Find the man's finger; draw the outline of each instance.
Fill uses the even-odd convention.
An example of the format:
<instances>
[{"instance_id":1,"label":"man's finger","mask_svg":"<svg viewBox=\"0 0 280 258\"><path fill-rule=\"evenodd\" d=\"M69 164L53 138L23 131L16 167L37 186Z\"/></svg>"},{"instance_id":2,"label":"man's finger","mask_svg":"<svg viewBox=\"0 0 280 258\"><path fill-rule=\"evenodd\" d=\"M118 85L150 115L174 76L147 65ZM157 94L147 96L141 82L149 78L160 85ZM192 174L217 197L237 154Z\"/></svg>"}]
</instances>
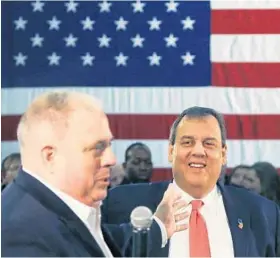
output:
<instances>
[{"instance_id":1,"label":"man's finger","mask_svg":"<svg viewBox=\"0 0 280 258\"><path fill-rule=\"evenodd\" d=\"M176 223L180 222L185 219L188 218L189 214L187 212L184 212L177 214L174 216L175 220Z\"/></svg>"},{"instance_id":2,"label":"man's finger","mask_svg":"<svg viewBox=\"0 0 280 258\"><path fill-rule=\"evenodd\" d=\"M179 210L185 207L187 207L188 203L184 200L179 200L173 204L174 213L175 213Z\"/></svg>"},{"instance_id":3,"label":"man's finger","mask_svg":"<svg viewBox=\"0 0 280 258\"><path fill-rule=\"evenodd\" d=\"M175 232L178 232L183 231L187 229L188 229L188 225L186 224L182 224L180 225L176 225L176 229Z\"/></svg>"}]
</instances>

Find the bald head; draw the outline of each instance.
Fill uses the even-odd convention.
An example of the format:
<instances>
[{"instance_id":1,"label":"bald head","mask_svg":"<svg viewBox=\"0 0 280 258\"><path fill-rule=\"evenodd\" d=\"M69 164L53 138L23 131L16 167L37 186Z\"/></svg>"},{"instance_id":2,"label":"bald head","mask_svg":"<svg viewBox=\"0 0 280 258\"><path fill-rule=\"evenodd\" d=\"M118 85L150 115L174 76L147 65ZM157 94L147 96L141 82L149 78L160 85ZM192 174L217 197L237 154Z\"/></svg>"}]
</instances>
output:
<instances>
[{"instance_id":1,"label":"bald head","mask_svg":"<svg viewBox=\"0 0 280 258\"><path fill-rule=\"evenodd\" d=\"M17 133L19 142L22 148L28 142L30 145L30 140L34 139L35 133L47 138L55 136L59 138L65 136L65 131L68 127L71 117L75 111L83 109L90 111L101 111L101 105L98 100L89 95L78 92L54 91L41 95L34 100L23 115L20 120Z\"/></svg>"},{"instance_id":2,"label":"bald head","mask_svg":"<svg viewBox=\"0 0 280 258\"><path fill-rule=\"evenodd\" d=\"M71 123L75 123L75 117L77 112L92 112L92 119L94 119L94 115L103 114L100 102L92 96L80 92L64 91L51 91L43 94L37 97L30 105L21 118L18 126L17 135L22 155L23 165L27 162L34 162L35 157L43 147L56 144L65 137ZM33 156L33 161L29 160Z\"/></svg>"}]
</instances>

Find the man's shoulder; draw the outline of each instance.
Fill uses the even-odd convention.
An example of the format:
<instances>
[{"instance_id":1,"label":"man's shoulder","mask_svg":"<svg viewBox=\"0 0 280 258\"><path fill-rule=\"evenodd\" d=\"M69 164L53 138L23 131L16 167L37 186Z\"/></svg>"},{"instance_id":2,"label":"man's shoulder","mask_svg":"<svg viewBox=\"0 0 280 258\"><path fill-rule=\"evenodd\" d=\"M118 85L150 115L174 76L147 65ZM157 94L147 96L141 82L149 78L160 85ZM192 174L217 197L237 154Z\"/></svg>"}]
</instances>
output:
<instances>
[{"instance_id":1,"label":"man's shoulder","mask_svg":"<svg viewBox=\"0 0 280 258\"><path fill-rule=\"evenodd\" d=\"M143 205L156 204L160 202L164 193L166 190L170 181L164 181L160 182L142 183L116 186L108 191L107 198L103 202L103 207L107 206L109 208L116 207L120 208L120 206L127 208L131 208L132 206L139 205Z\"/></svg>"},{"instance_id":2,"label":"man's shoulder","mask_svg":"<svg viewBox=\"0 0 280 258\"><path fill-rule=\"evenodd\" d=\"M142 183L132 184L120 185L110 189L108 193L115 196L118 195L123 195L121 194L128 195L128 196L132 194L144 193L148 191L163 192L165 192L170 181L163 181L161 182Z\"/></svg>"},{"instance_id":3,"label":"man's shoulder","mask_svg":"<svg viewBox=\"0 0 280 258\"><path fill-rule=\"evenodd\" d=\"M1 213L2 217L2 229L6 231L19 231L17 230L25 231L36 234L36 232L51 231L53 225L60 222L55 214L54 214L41 204L40 201L35 198L23 189L21 189L18 185L14 184L9 187L6 192L2 194L2 209Z\"/></svg>"},{"instance_id":4,"label":"man's shoulder","mask_svg":"<svg viewBox=\"0 0 280 258\"><path fill-rule=\"evenodd\" d=\"M12 205L7 204L11 197L4 201L5 211L2 210L2 225L1 229L2 241L2 246L5 256L13 255L21 252L23 256L33 256L33 252L37 256L43 255L44 256L57 256L56 252L59 248L57 243L61 243L61 237L59 233L64 229L62 222L53 213L48 210L38 201L27 193L22 192L22 196L16 201L15 199ZM11 188L11 194L15 194L16 189Z\"/></svg>"}]
</instances>

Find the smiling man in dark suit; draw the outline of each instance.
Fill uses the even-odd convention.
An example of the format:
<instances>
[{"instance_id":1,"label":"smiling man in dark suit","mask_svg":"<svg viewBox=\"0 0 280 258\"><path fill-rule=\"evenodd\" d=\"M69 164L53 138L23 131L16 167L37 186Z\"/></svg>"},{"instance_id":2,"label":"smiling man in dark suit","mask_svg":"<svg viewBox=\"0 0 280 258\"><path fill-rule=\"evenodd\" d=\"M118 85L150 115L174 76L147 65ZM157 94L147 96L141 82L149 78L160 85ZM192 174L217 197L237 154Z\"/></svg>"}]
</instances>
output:
<instances>
[{"instance_id":1,"label":"smiling man in dark suit","mask_svg":"<svg viewBox=\"0 0 280 258\"><path fill-rule=\"evenodd\" d=\"M189 225L188 229L174 234L169 241L166 237L164 227L160 227L163 238L162 249L153 251L152 256L187 257L250 257L254 256L265 257L280 256L280 226L279 209L276 204L264 198L245 189L223 185L219 180L222 167L226 165L227 159L226 130L222 115L211 108L193 107L183 111L174 122L170 131L168 158L172 166L173 182L177 189L182 195L187 204L184 209L190 216L185 220ZM169 182L120 186L110 191L102 207L104 223L120 223L129 221L129 214L134 207L144 205L155 211L167 187Z\"/></svg>"},{"instance_id":2,"label":"smiling man in dark suit","mask_svg":"<svg viewBox=\"0 0 280 258\"><path fill-rule=\"evenodd\" d=\"M125 249L125 244L130 242L131 236L131 229L129 224L118 227L101 225L100 204L107 194L107 188L109 184L110 168L116 161L111 147L112 135L108 124L108 120L98 101L89 95L75 92L55 92L44 94L35 99L20 120L18 127L18 134L23 168L16 179L2 193L2 211L1 246L2 256L39 257L53 256L64 257L106 257L121 256L121 248ZM151 228L151 240L148 250L161 247L161 236L160 229L157 223L163 224L167 231L167 239L176 231L184 229L185 225L176 225L176 221L186 216L175 212L180 208L179 204L173 205L177 198L172 194L174 190L171 184L159 206L159 211L154 214L158 222L153 221ZM119 240L124 239L117 246L113 236Z\"/></svg>"}]
</instances>

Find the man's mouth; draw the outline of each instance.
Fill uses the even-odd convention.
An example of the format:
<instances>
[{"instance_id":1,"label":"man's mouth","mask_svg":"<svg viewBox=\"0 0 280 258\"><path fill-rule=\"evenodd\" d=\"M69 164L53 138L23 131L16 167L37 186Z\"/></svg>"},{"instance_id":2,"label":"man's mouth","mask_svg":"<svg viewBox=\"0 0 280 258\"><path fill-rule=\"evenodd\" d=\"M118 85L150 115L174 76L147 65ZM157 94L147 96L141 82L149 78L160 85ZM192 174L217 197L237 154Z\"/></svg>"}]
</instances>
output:
<instances>
[{"instance_id":1,"label":"man's mouth","mask_svg":"<svg viewBox=\"0 0 280 258\"><path fill-rule=\"evenodd\" d=\"M188 164L190 165L189 166L193 168L202 168L206 167L206 164L202 163L196 163L192 162Z\"/></svg>"},{"instance_id":2,"label":"man's mouth","mask_svg":"<svg viewBox=\"0 0 280 258\"><path fill-rule=\"evenodd\" d=\"M110 177L106 176L99 178L98 180L105 182L109 182L110 184Z\"/></svg>"}]
</instances>

